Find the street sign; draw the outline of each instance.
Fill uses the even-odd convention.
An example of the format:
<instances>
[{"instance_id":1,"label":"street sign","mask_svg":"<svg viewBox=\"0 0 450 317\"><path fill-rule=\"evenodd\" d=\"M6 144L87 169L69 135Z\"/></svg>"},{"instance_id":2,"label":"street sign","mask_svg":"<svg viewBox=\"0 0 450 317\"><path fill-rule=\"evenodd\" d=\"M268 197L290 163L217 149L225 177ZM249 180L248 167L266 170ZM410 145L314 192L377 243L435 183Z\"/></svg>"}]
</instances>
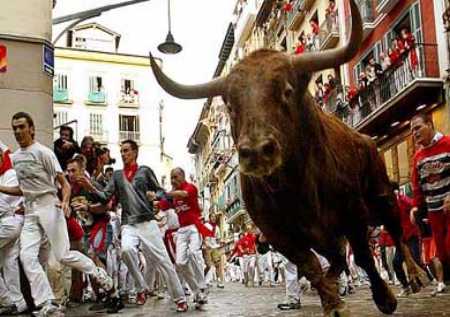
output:
<instances>
[{"instance_id":1,"label":"street sign","mask_svg":"<svg viewBox=\"0 0 450 317\"><path fill-rule=\"evenodd\" d=\"M46 72L49 76L53 77L54 75L54 48L48 44L44 44L43 49L43 71Z\"/></svg>"},{"instance_id":2,"label":"street sign","mask_svg":"<svg viewBox=\"0 0 450 317\"><path fill-rule=\"evenodd\" d=\"M0 45L0 73L5 73L7 70L7 47L4 45Z\"/></svg>"}]
</instances>

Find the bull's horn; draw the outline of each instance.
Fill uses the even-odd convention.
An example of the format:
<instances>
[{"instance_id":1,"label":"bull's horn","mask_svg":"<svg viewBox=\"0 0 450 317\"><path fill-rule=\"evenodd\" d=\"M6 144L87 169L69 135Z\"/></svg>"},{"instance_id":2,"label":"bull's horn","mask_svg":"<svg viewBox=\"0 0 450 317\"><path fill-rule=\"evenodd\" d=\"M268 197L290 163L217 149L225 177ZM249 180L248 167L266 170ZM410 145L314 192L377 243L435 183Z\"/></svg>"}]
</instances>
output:
<instances>
[{"instance_id":1,"label":"bull's horn","mask_svg":"<svg viewBox=\"0 0 450 317\"><path fill-rule=\"evenodd\" d=\"M298 56L292 57L292 60L294 67L301 71L317 71L332 68L336 68L352 59L357 53L362 43L363 34L362 21L359 9L354 0L350 0L351 12L352 19L351 22L352 27L350 39L346 45L340 48L332 49L317 53L305 53Z\"/></svg>"},{"instance_id":2,"label":"bull's horn","mask_svg":"<svg viewBox=\"0 0 450 317\"><path fill-rule=\"evenodd\" d=\"M157 81L164 90L171 95L183 99L199 99L212 97L222 95L224 91L225 78L223 77L215 79L209 82L204 84L194 85L183 85L176 82L171 79L165 75L153 57L150 52L150 57L151 67L155 76Z\"/></svg>"}]
</instances>

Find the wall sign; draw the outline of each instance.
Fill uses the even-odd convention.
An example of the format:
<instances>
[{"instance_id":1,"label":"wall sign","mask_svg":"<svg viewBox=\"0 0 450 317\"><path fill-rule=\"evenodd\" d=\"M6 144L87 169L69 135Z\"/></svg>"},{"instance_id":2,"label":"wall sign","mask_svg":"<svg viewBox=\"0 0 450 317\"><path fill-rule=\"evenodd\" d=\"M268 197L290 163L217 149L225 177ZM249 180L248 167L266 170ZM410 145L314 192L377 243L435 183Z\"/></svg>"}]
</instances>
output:
<instances>
[{"instance_id":1,"label":"wall sign","mask_svg":"<svg viewBox=\"0 0 450 317\"><path fill-rule=\"evenodd\" d=\"M43 49L43 71L47 73L50 76L54 76L54 48L48 44L44 44Z\"/></svg>"}]
</instances>

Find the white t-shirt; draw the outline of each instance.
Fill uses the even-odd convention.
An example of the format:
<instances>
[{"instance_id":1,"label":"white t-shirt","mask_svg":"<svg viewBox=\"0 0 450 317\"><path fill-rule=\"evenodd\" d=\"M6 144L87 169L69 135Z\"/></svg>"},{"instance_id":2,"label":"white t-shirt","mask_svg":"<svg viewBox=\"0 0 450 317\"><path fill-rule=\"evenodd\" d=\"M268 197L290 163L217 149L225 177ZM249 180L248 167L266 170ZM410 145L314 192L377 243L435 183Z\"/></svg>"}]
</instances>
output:
<instances>
[{"instance_id":1,"label":"white t-shirt","mask_svg":"<svg viewBox=\"0 0 450 317\"><path fill-rule=\"evenodd\" d=\"M62 170L54 152L48 148L37 142L35 142L27 148L19 148L12 156L13 165L16 172L20 187L26 200L32 200L35 198L45 194L57 194L57 188L55 182L55 180L57 173L62 173Z\"/></svg>"},{"instance_id":2,"label":"white t-shirt","mask_svg":"<svg viewBox=\"0 0 450 317\"><path fill-rule=\"evenodd\" d=\"M215 237L206 237L205 240L207 246L213 249L215 249L220 248L219 239L220 241L220 236L218 228L213 226L211 223L207 222L205 225L209 230L214 231Z\"/></svg>"},{"instance_id":3,"label":"white t-shirt","mask_svg":"<svg viewBox=\"0 0 450 317\"><path fill-rule=\"evenodd\" d=\"M6 194L0 193L0 218L14 215L16 207L21 203L22 197L8 195ZM8 169L4 174L0 176L0 185L2 186L13 187L18 186L18 181L16 176L16 172L12 169Z\"/></svg>"}]
</instances>

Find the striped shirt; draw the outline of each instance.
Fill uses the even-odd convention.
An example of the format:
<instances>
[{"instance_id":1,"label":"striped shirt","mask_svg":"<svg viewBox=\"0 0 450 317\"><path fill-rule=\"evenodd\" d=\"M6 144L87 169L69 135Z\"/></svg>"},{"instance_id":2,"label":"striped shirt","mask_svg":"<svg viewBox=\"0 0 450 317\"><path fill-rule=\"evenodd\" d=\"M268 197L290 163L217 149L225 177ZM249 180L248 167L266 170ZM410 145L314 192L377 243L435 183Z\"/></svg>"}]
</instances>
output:
<instances>
[{"instance_id":1,"label":"striped shirt","mask_svg":"<svg viewBox=\"0 0 450 317\"><path fill-rule=\"evenodd\" d=\"M414 197L413 205L417 207L425 204L429 212L437 212L442 210L445 197L450 194L450 137L438 134L433 144L416 152L413 162L412 181Z\"/></svg>"}]
</instances>

